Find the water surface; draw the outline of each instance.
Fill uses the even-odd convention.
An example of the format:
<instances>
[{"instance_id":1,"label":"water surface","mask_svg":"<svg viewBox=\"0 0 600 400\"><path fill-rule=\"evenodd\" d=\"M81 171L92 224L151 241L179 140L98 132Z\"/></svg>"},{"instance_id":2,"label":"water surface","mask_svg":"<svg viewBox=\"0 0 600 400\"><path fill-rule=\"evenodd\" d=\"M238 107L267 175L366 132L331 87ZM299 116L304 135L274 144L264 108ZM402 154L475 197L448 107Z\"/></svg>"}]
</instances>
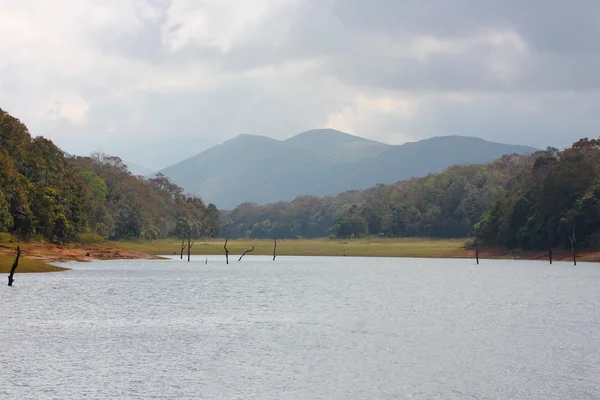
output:
<instances>
[{"instance_id":1,"label":"water surface","mask_svg":"<svg viewBox=\"0 0 600 400\"><path fill-rule=\"evenodd\" d=\"M275 263L267 257L247 256L226 266L222 257L195 257L191 263L179 261L110 261L68 265L76 269L64 273L18 275L13 288L0 286L0 399L453 399L600 399L600 267L596 264L555 263L484 260L479 267L471 260L279 257Z\"/></svg>"}]
</instances>

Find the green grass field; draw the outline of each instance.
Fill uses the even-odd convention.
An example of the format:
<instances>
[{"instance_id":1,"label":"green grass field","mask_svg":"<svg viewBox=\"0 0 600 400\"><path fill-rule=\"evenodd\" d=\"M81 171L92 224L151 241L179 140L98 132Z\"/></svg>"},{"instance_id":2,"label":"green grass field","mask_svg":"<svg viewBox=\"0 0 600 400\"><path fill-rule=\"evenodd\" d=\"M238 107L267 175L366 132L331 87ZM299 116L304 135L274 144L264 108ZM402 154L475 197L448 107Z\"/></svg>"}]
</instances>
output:
<instances>
[{"instance_id":1,"label":"green grass field","mask_svg":"<svg viewBox=\"0 0 600 400\"><path fill-rule=\"evenodd\" d=\"M17 268L15 272L16 274L23 273L51 272L55 272L67 270L67 269L50 265L41 261L28 259L21 257ZM15 256L0 255L0 273L9 273L15 258Z\"/></svg>"},{"instance_id":2,"label":"green grass field","mask_svg":"<svg viewBox=\"0 0 600 400\"><path fill-rule=\"evenodd\" d=\"M441 254L462 249L465 241L464 239L456 240L452 239L434 240L419 238L404 238L400 239L361 239L343 240L321 239L300 239L278 240L277 245L277 254L281 256L289 255L298 256L354 256L377 257L434 257ZM155 255L166 255L179 254L181 247L181 241L169 240L160 240L149 242L117 242L109 244L123 249L143 252ZM228 247L231 256L240 255L246 250L255 246L255 250L250 255L273 255L273 240L263 240L238 239L228 241ZM192 248L191 255L209 255L224 254L224 240L212 240L197 240Z\"/></svg>"}]
</instances>

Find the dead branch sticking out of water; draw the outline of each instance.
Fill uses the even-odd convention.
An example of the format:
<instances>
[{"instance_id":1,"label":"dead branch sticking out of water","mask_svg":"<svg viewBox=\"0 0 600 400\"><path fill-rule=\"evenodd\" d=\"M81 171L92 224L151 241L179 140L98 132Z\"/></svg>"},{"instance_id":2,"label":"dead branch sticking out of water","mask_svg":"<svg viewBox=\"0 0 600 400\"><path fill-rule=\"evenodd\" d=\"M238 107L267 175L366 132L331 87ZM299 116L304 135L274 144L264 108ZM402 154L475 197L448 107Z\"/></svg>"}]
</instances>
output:
<instances>
[{"instance_id":1,"label":"dead branch sticking out of water","mask_svg":"<svg viewBox=\"0 0 600 400\"><path fill-rule=\"evenodd\" d=\"M255 247L253 245L252 249L251 249L244 251L244 252L240 257L238 260L238 261L242 261L241 260L243 257L244 256L248 253L253 251Z\"/></svg>"},{"instance_id":2,"label":"dead branch sticking out of water","mask_svg":"<svg viewBox=\"0 0 600 400\"><path fill-rule=\"evenodd\" d=\"M228 239L226 238L224 246L225 254L226 258L226 262L227 264L229 263L228 260L229 251L227 247Z\"/></svg>"},{"instance_id":3,"label":"dead branch sticking out of water","mask_svg":"<svg viewBox=\"0 0 600 400\"><path fill-rule=\"evenodd\" d=\"M575 226L573 226L573 233L571 237L569 237L570 242L571 240L571 245L573 260L575 266L577 265L576 258L575 243L576 245Z\"/></svg>"},{"instance_id":4,"label":"dead branch sticking out of water","mask_svg":"<svg viewBox=\"0 0 600 400\"><path fill-rule=\"evenodd\" d=\"M194 242L191 242L191 233L188 234L187 251L187 258L189 263L190 261L191 246L192 248L194 244Z\"/></svg>"},{"instance_id":5,"label":"dead branch sticking out of water","mask_svg":"<svg viewBox=\"0 0 600 400\"><path fill-rule=\"evenodd\" d=\"M274 242L273 257L273 261L275 261L276 257L277 241L276 237L273 238Z\"/></svg>"},{"instance_id":6,"label":"dead branch sticking out of water","mask_svg":"<svg viewBox=\"0 0 600 400\"><path fill-rule=\"evenodd\" d=\"M8 286L12 286L14 279L13 277L16 269L18 267L20 255L21 255L21 251L19 246L17 246L16 251L17 249L17 254L14 262L11 269L10 274L8 277Z\"/></svg>"}]
</instances>

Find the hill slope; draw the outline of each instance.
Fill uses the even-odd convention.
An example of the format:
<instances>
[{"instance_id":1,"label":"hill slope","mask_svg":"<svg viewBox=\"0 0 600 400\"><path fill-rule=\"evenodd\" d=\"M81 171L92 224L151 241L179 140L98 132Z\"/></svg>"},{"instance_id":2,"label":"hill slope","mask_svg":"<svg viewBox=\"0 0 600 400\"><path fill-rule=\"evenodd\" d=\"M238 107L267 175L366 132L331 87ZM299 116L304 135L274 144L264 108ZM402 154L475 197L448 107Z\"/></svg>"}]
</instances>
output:
<instances>
[{"instance_id":1,"label":"hill slope","mask_svg":"<svg viewBox=\"0 0 600 400\"><path fill-rule=\"evenodd\" d=\"M350 166L342 176L335 182L317 190L325 194L336 194L348 189L364 189L379 183L390 184L398 181L441 171L452 165L461 164L476 164L489 162L506 154L525 154L534 152L536 149L524 146L496 143L473 137L455 136L442 136L391 147L376 157L359 161Z\"/></svg>"},{"instance_id":2,"label":"hill slope","mask_svg":"<svg viewBox=\"0 0 600 400\"><path fill-rule=\"evenodd\" d=\"M339 162L350 162L377 156L392 147L392 146L352 135L332 129L315 129L298 134L284 141L284 143L310 151L316 154L331 160Z\"/></svg>"},{"instance_id":3,"label":"hill slope","mask_svg":"<svg viewBox=\"0 0 600 400\"><path fill-rule=\"evenodd\" d=\"M284 141L253 135L241 135L161 171L165 175L188 192L200 195L207 201L215 203L219 208L231 209L243 202L254 202L261 204L278 201L288 201L300 195L320 195L335 194L346 190L367 188L378 183L391 183L412 177L440 171L454 164L488 162L505 154L516 153L522 154L536 151L533 148L495 143L476 138L454 136L438 137L397 146L383 144L330 129L323 129L304 132Z\"/></svg>"},{"instance_id":4,"label":"hill slope","mask_svg":"<svg viewBox=\"0 0 600 400\"><path fill-rule=\"evenodd\" d=\"M315 186L314 181L325 182L332 178L336 170L336 164L301 148L292 146L270 138L244 134L189 159L160 171L174 182L192 193L202 193L203 198L223 204L225 207L232 208L243 202L255 202L260 204L277 200L291 200L299 193L311 194Z\"/></svg>"}]
</instances>

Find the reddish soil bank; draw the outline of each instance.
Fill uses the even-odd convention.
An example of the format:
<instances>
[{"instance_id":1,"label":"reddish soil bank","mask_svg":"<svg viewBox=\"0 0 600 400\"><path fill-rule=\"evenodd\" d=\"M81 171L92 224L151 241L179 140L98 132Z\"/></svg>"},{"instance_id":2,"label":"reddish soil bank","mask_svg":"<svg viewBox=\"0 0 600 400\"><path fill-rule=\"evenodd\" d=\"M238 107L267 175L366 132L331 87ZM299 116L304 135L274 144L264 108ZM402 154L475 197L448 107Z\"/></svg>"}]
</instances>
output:
<instances>
[{"instance_id":1,"label":"reddish soil bank","mask_svg":"<svg viewBox=\"0 0 600 400\"><path fill-rule=\"evenodd\" d=\"M108 246L98 245L82 245L74 244L66 246L62 246L38 243L5 243L0 246L0 255L14 255L16 245L21 246L22 252L22 256L25 258L49 262L86 261L120 259L158 259L158 257L141 252L121 249Z\"/></svg>"}]
</instances>

